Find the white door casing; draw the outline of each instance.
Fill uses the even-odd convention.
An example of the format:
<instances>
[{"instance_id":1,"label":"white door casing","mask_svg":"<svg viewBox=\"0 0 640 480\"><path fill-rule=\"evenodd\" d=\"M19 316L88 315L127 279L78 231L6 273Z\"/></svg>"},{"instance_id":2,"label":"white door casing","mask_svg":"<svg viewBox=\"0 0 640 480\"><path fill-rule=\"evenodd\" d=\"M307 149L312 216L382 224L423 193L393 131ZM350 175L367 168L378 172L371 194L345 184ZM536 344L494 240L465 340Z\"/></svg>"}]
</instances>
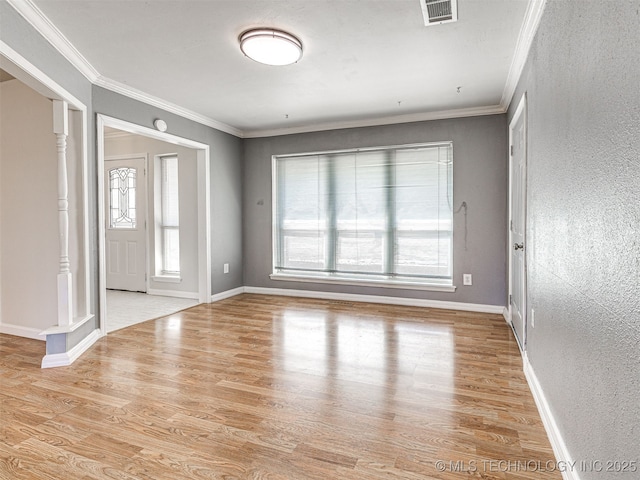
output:
<instances>
[{"instance_id":1,"label":"white door casing","mask_svg":"<svg viewBox=\"0 0 640 480\"><path fill-rule=\"evenodd\" d=\"M211 158L209 145L165 132L162 132L101 114L96 114L97 134L96 140L97 144L98 201L98 243L99 299L100 329L102 335L107 335L106 278L106 211L104 187L106 183L104 179L105 149L104 128L109 127L171 143L196 150L197 171L198 223L198 288L199 302L208 303L212 301L211 224Z\"/></svg>"},{"instance_id":2,"label":"white door casing","mask_svg":"<svg viewBox=\"0 0 640 480\"><path fill-rule=\"evenodd\" d=\"M147 288L146 281L147 260L146 247L146 218L147 202L146 157L137 156L124 159L105 159L104 181L105 205L106 288L111 289L146 292Z\"/></svg>"},{"instance_id":3,"label":"white door casing","mask_svg":"<svg viewBox=\"0 0 640 480\"><path fill-rule=\"evenodd\" d=\"M510 147L509 169L510 173L509 226L509 317L521 350L526 351L526 335L527 331L526 314L527 288L526 279L526 172L527 152L526 95L523 95L509 127Z\"/></svg>"}]
</instances>

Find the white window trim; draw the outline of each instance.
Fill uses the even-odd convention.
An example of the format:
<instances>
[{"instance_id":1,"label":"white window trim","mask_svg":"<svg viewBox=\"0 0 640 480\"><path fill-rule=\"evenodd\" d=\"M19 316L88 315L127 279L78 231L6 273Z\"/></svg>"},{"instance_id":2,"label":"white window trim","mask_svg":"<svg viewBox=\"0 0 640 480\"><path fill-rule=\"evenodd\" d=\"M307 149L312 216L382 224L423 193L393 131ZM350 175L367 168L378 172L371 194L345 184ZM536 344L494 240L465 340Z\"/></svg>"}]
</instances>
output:
<instances>
[{"instance_id":1,"label":"white window trim","mask_svg":"<svg viewBox=\"0 0 640 480\"><path fill-rule=\"evenodd\" d=\"M367 279L356 279L355 277L343 278L335 274L328 274L315 276L311 275L296 275L280 273L274 273L270 275L270 279L280 281L288 281L306 283L313 283L345 285L353 286L374 287L402 289L430 291L451 292L455 292L457 287L453 285L444 284L440 285L433 283L420 283L401 280L381 279L377 280Z\"/></svg>"},{"instance_id":2,"label":"white window trim","mask_svg":"<svg viewBox=\"0 0 640 480\"><path fill-rule=\"evenodd\" d=\"M162 274L158 275L152 276L152 280L156 282L169 283L181 283L182 279L179 275Z\"/></svg>"}]
</instances>

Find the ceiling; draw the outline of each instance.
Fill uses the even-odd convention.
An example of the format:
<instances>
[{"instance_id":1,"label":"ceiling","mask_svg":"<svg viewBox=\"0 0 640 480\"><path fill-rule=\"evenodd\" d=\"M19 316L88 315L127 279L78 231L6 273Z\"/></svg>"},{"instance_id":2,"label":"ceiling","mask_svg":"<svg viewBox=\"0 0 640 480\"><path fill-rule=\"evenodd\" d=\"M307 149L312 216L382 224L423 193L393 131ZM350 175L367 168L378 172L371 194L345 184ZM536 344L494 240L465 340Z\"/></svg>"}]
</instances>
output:
<instances>
[{"instance_id":1,"label":"ceiling","mask_svg":"<svg viewBox=\"0 0 640 480\"><path fill-rule=\"evenodd\" d=\"M150 102L245 137L350 126L504 112L513 90L517 66L531 6L529 0L458 0L458 22L425 27L419 0L122 0L31 0L57 29L58 41L66 37L94 83ZM299 37L304 46L304 55L298 63L282 67L264 66L243 56L238 46L238 34L252 27L270 27L285 30Z\"/></svg>"}]
</instances>

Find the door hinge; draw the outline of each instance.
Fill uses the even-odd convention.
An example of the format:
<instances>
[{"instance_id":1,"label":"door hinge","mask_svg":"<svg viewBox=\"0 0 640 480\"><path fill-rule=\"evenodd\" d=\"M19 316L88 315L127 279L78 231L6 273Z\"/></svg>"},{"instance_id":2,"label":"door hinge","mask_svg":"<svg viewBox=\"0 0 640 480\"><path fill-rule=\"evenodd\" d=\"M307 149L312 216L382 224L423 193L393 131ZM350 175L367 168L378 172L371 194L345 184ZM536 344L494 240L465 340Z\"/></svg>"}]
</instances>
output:
<instances>
[{"instance_id":1,"label":"door hinge","mask_svg":"<svg viewBox=\"0 0 640 480\"><path fill-rule=\"evenodd\" d=\"M510 230L513 231L513 220L511 220L510 223Z\"/></svg>"},{"instance_id":2,"label":"door hinge","mask_svg":"<svg viewBox=\"0 0 640 480\"><path fill-rule=\"evenodd\" d=\"M513 146L512 144L510 147L510 155L513 156L514 151Z\"/></svg>"},{"instance_id":3,"label":"door hinge","mask_svg":"<svg viewBox=\"0 0 640 480\"><path fill-rule=\"evenodd\" d=\"M510 293L509 298L509 305L513 304L512 303L512 296Z\"/></svg>"}]
</instances>

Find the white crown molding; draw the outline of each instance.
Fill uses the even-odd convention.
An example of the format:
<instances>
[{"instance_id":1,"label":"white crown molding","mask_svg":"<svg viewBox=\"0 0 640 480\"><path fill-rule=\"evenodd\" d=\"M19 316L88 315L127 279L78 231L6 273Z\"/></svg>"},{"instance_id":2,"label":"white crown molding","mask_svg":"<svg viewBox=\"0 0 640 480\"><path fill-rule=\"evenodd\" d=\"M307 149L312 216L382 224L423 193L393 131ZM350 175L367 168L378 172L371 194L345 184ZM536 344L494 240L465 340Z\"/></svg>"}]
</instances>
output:
<instances>
[{"instance_id":1,"label":"white crown molding","mask_svg":"<svg viewBox=\"0 0 640 480\"><path fill-rule=\"evenodd\" d=\"M218 121L206 116L151 95L129 86L100 75L93 83L98 86L122 95L177 115L218 130L241 138L244 136L242 130Z\"/></svg>"},{"instance_id":2,"label":"white crown molding","mask_svg":"<svg viewBox=\"0 0 640 480\"><path fill-rule=\"evenodd\" d=\"M9 4L25 18L33 28L37 31L81 73L93 84L122 95L240 138L254 138L352 128L467 117L498 114L505 113L513 96L547 0L530 0L520 33L503 92L499 105L380 117L371 119L322 123L302 126L271 129L242 130L136 89L101 75L31 0L7 0Z\"/></svg>"},{"instance_id":3,"label":"white crown molding","mask_svg":"<svg viewBox=\"0 0 640 480\"><path fill-rule=\"evenodd\" d=\"M508 109L520 78L543 13L546 5L547 0L530 0L527 6L527 10L519 34L516 46L501 99L500 104L505 111Z\"/></svg>"},{"instance_id":4,"label":"white crown molding","mask_svg":"<svg viewBox=\"0 0 640 480\"><path fill-rule=\"evenodd\" d=\"M92 83L128 97L159 108L196 122L239 137L243 137L243 132L236 128L148 94L139 90L102 76L91 64L31 0L8 0L9 4L43 37L84 76Z\"/></svg>"},{"instance_id":5,"label":"white crown molding","mask_svg":"<svg viewBox=\"0 0 640 480\"><path fill-rule=\"evenodd\" d=\"M97 71L88 61L62 33L31 0L7 0L10 5L63 56L83 75L92 83L100 76Z\"/></svg>"},{"instance_id":6,"label":"white crown molding","mask_svg":"<svg viewBox=\"0 0 640 480\"><path fill-rule=\"evenodd\" d=\"M351 121L342 121L307 125L303 126L260 130L250 130L244 132L244 138L257 138L284 135L315 132L331 130L385 125L437 120L499 114L505 113L506 109L500 105L495 105L491 106L475 107L412 114L398 115Z\"/></svg>"}]
</instances>

